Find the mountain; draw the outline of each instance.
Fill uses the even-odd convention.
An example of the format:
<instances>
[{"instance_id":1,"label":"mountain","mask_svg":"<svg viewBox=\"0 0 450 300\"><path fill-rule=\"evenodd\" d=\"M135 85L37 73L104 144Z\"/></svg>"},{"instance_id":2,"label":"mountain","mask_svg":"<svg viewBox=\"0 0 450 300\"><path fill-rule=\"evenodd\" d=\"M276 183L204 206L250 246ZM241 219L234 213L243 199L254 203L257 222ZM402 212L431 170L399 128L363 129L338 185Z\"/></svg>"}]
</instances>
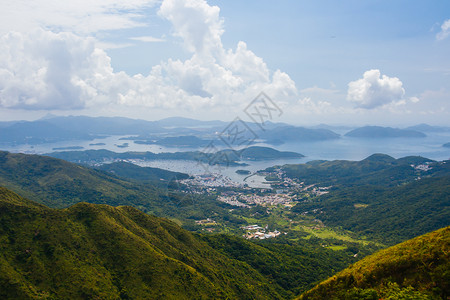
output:
<instances>
[{"instance_id":1,"label":"mountain","mask_svg":"<svg viewBox=\"0 0 450 300\"><path fill-rule=\"evenodd\" d=\"M361 127L353 130L344 135L349 137L364 138L400 138L398 137L407 138L416 138L427 137L424 133L414 130L408 129L401 129L388 127L372 126Z\"/></svg>"},{"instance_id":2,"label":"mountain","mask_svg":"<svg viewBox=\"0 0 450 300\"><path fill-rule=\"evenodd\" d=\"M27 121L0 121L0 128L3 128L8 127L16 123L25 122Z\"/></svg>"},{"instance_id":3,"label":"mountain","mask_svg":"<svg viewBox=\"0 0 450 300\"><path fill-rule=\"evenodd\" d=\"M415 167L429 164L435 162L429 159L417 156L413 156L396 159L385 154L373 154L365 159L358 161L337 160L331 161L311 161L304 164L290 164L282 166L282 169L285 173L287 177L295 178L308 184L314 184L340 186L358 186L364 184L382 186L395 186L416 179L420 174L424 173L426 175L439 169L431 169L426 171ZM266 171L273 171L274 167L266 169Z\"/></svg>"},{"instance_id":4,"label":"mountain","mask_svg":"<svg viewBox=\"0 0 450 300\"><path fill-rule=\"evenodd\" d=\"M339 227L380 242L391 245L448 225L450 220L450 176L438 177L425 178L395 187L387 188L380 186L358 186L336 190L309 202L300 202L292 210L298 213L307 212L324 222L326 226Z\"/></svg>"},{"instance_id":5,"label":"mountain","mask_svg":"<svg viewBox=\"0 0 450 300\"><path fill-rule=\"evenodd\" d=\"M246 221L231 215L228 205L222 202L216 201L214 197L207 195L192 194L185 186L175 180L186 178L185 174L167 172L163 170L148 169L121 163L105 167L105 171L82 166L59 159L45 156L9 153L0 151L0 185L13 191L21 196L53 208L65 208L80 202L86 202L100 204L106 204L114 206L127 205L137 208L144 212L173 219L181 225L191 228L195 226L195 220L205 219L213 216L225 226L239 227L234 223L246 225ZM173 173L177 177L170 177ZM117 171L116 175L111 171Z\"/></svg>"},{"instance_id":6,"label":"mountain","mask_svg":"<svg viewBox=\"0 0 450 300\"><path fill-rule=\"evenodd\" d=\"M248 265L225 256L192 234L182 229L173 222L145 214L138 210L127 206L117 207L80 203L63 210L51 209L22 198L4 188L0 188L0 238L1 242L0 271L0 299L153 299L160 298L179 299L183 298L212 299L280 299L280 295L267 279Z\"/></svg>"},{"instance_id":7,"label":"mountain","mask_svg":"<svg viewBox=\"0 0 450 300\"><path fill-rule=\"evenodd\" d=\"M375 154L361 161L313 161L303 164L288 165L268 168L262 172L268 180L274 180L274 185L280 179L276 175L281 175L281 180L288 179L303 182L305 186L314 187L318 189L324 188L325 193L304 192L299 194L300 199L290 211L299 215L307 215L322 221L326 226L348 230L361 237L391 245L447 225L450 219L450 161L437 162L421 157L407 157L396 159L384 154Z\"/></svg>"},{"instance_id":8,"label":"mountain","mask_svg":"<svg viewBox=\"0 0 450 300\"><path fill-rule=\"evenodd\" d=\"M11 125L0 128L0 143L25 144L33 144L50 143L69 140L90 140L99 136L97 136L86 133L82 133L61 127L46 121L36 121L32 122L18 122Z\"/></svg>"},{"instance_id":9,"label":"mountain","mask_svg":"<svg viewBox=\"0 0 450 300\"><path fill-rule=\"evenodd\" d=\"M449 127L439 126L433 126L426 124L423 123L418 125L407 127L406 129L419 131L422 132L446 132L450 131L450 129Z\"/></svg>"},{"instance_id":10,"label":"mountain","mask_svg":"<svg viewBox=\"0 0 450 300\"><path fill-rule=\"evenodd\" d=\"M443 147L450 148L450 142L448 143L443 144Z\"/></svg>"},{"instance_id":11,"label":"mountain","mask_svg":"<svg viewBox=\"0 0 450 300\"><path fill-rule=\"evenodd\" d=\"M446 227L380 251L365 258L321 283L311 290L301 295L299 299L303 300L326 299L429 299L448 299L450 295L450 282L449 278L450 262L450 227Z\"/></svg>"},{"instance_id":12,"label":"mountain","mask_svg":"<svg viewBox=\"0 0 450 300\"><path fill-rule=\"evenodd\" d=\"M157 122L119 117L99 117L77 116L65 116L63 117L51 117L45 118L45 122L52 124L66 130L88 134L124 135L139 135L163 132L164 130Z\"/></svg>"},{"instance_id":13,"label":"mountain","mask_svg":"<svg viewBox=\"0 0 450 300\"><path fill-rule=\"evenodd\" d=\"M302 127L286 126L281 126L259 133L259 137L265 141L270 144L279 144L293 142L303 142L320 141L333 139L337 139L341 136L328 129L311 129Z\"/></svg>"},{"instance_id":14,"label":"mountain","mask_svg":"<svg viewBox=\"0 0 450 300\"><path fill-rule=\"evenodd\" d=\"M0 151L0 185L9 189L28 199L41 203L54 208L65 208L80 202L86 202L100 204L133 206L147 213L177 219L180 224L193 223L192 215L199 219L210 217L214 213L227 216L227 211L220 202L214 201L206 196L198 195L188 195L181 191L183 185L174 185L174 178L169 176L173 173L121 164L105 167L106 171L89 168L55 158L36 155L16 154ZM120 176L111 172L121 167L125 168L116 171L129 179ZM174 173L177 179L185 178L185 174ZM142 180L130 179L142 175Z\"/></svg>"},{"instance_id":15,"label":"mountain","mask_svg":"<svg viewBox=\"0 0 450 300\"><path fill-rule=\"evenodd\" d=\"M181 117L171 117L163 119L162 119L156 122L161 126L164 127L214 127L225 126L228 124L225 122L217 120L209 121L204 121L187 118Z\"/></svg>"}]
</instances>

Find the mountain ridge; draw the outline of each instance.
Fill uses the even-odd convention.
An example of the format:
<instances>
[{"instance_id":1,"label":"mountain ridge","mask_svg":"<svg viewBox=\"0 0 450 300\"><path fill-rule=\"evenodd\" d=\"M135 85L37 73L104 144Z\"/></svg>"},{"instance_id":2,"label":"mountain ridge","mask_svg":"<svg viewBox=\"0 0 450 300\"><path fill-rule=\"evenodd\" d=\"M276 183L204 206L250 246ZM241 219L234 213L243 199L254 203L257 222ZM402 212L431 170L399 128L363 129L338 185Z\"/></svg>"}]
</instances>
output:
<instances>
[{"instance_id":1,"label":"mountain ridge","mask_svg":"<svg viewBox=\"0 0 450 300\"><path fill-rule=\"evenodd\" d=\"M445 227L375 253L365 258L317 285L317 286L301 295L297 300L342 299L447 299L450 294L450 281L448 281L448 271L450 267L450 227Z\"/></svg>"}]
</instances>

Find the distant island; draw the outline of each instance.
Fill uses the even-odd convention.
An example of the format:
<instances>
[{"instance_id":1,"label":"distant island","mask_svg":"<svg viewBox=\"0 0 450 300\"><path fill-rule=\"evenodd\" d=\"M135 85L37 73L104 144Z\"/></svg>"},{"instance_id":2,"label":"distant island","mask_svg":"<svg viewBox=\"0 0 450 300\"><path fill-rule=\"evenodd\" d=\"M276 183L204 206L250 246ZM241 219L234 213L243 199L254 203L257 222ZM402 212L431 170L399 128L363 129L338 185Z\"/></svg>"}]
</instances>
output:
<instances>
[{"instance_id":1,"label":"distant island","mask_svg":"<svg viewBox=\"0 0 450 300\"><path fill-rule=\"evenodd\" d=\"M450 148L450 142L448 143L443 144L443 147Z\"/></svg>"},{"instance_id":2,"label":"distant island","mask_svg":"<svg viewBox=\"0 0 450 300\"><path fill-rule=\"evenodd\" d=\"M236 170L235 172L240 175L247 175L251 174L251 171L247 170L238 169L240 170Z\"/></svg>"},{"instance_id":3,"label":"distant island","mask_svg":"<svg viewBox=\"0 0 450 300\"><path fill-rule=\"evenodd\" d=\"M106 161L110 161L130 159L157 160L187 160L196 161L212 165L241 166L246 166L245 160L266 160L302 158L304 155L294 152L280 151L267 147L263 147L253 146L236 151L229 149L217 151L216 153L205 153L198 151L191 151L171 153L135 152L129 152L119 153L107 150L95 150L73 151L58 152L48 153L47 155L73 162L90 164L97 163L103 163Z\"/></svg>"},{"instance_id":4,"label":"distant island","mask_svg":"<svg viewBox=\"0 0 450 300\"><path fill-rule=\"evenodd\" d=\"M119 145L115 144L116 147L121 148L125 148L129 147L129 143L124 143Z\"/></svg>"},{"instance_id":5,"label":"distant island","mask_svg":"<svg viewBox=\"0 0 450 300\"><path fill-rule=\"evenodd\" d=\"M239 152L240 156L240 159L245 160L267 160L293 158L301 158L305 156L297 152L286 151L279 151L275 149L267 147L255 146L245 148Z\"/></svg>"},{"instance_id":6,"label":"distant island","mask_svg":"<svg viewBox=\"0 0 450 300\"><path fill-rule=\"evenodd\" d=\"M57 147L51 149L53 150L80 150L85 148L81 146L68 146L66 147Z\"/></svg>"},{"instance_id":7,"label":"distant island","mask_svg":"<svg viewBox=\"0 0 450 300\"><path fill-rule=\"evenodd\" d=\"M345 136L351 137L362 138L400 138L398 137L407 138L421 138L426 137L426 134L415 130L407 129L401 129L389 127L373 126L366 126L364 127L357 128L345 134Z\"/></svg>"},{"instance_id":8,"label":"distant island","mask_svg":"<svg viewBox=\"0 0 450 300\"><path fill-rule=\"evenodd\" d=\"M90 146L103 146L107 144L101 142L99 143L92 143L88 145Z\"/></svg>"},{"instance_id":9,"label":"distant island","mask_svg":"<svg viewBox=\"0 0 450 300\"><path fill-rule=\"evenodd\" d=\"M195 136L178 136L174 137L167 137L159 139L154 140L134 140L134 144L139 144L152 145L154 144L171 147L204 147L208 145L212 141L208 140L204 140Z\"/></svg>"}]
</instances>

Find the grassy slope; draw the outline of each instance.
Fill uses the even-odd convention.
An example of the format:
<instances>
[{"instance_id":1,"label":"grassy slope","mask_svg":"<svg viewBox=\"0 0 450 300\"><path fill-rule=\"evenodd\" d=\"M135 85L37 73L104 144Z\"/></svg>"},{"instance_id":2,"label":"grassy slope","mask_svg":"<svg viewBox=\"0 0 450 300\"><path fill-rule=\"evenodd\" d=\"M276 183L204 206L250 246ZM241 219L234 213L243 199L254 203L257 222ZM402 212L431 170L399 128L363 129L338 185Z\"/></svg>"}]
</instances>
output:
<instances>
[{"instance_id":1,"label":"grassy slope","mask_svg":"<svg viewBox=\"0 0 450 300\"><path fill-rule=\"evenodd\" d=\"M365 258L339 273L321 283L311 290L303 294L299 299L409 299L447 299L450 295L450 227L446 227L380 251Z\"/></svg>"},{"instance_id":2,"label":"grassy slope","mask_svg":"<svg viewBox=\"0 0 450 300\"><path fill-rule=\"evenodd\" d=\"M0 298L15 299L50 298L54 297L75 299L98 298L104 299L199 298L279 298L279 294L270 286L265 278L246 264L226 257L175 224L167 220L150 216L130 207L122 207L114 208L109 206L80 203L63 210L51 209L27 200L1 187L0 190Z\"/></svg>"}]
</instances>

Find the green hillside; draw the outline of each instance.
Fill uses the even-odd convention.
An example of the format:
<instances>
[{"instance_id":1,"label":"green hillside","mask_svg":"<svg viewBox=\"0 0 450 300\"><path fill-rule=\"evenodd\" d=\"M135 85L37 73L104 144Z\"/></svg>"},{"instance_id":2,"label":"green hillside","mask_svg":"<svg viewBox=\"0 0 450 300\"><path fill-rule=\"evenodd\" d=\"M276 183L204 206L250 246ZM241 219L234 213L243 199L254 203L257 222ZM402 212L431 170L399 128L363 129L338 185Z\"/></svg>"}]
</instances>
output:
<instances>
[{"instance_id":1,"label":"green hillside","mask_svg":"<svg viewBox=\"0 0 450 300\"><path fill-rule=\"evenodd\" d=\"M110 206L80 203L64 210L51 209L22 198L4 188L0 188L0 298L5 299L184 299L276 299L281 297L264 277L246 264L229 258L208 246L208 245L170 221L150 216L130 207L124 206L114 208Z\"/></svg>"},{"instance_id":2,"label":"green hillside","mask_svg":"<svg viewBox=\"0 0 450 300\"><path fill-rule=\"evenodd\" d=\"M432 177L414 181L410 183L394 187L388 188L377 186L360 186L341 189L322 196L308 202L300 202L293 208L294 212L301 213L306 211L320 219L328 226L338 226L371 239L375 239L385 244L391 245L437 229L449 225L450 221L450 175L441 177Z\"/></svg>"},{"instance_id":3,"label":"green hillside","mask_svg":"<svg viewBox=\"0 0 450 300\"><path fill-rule=\"evenodd\" d=\"M181 186L171 187L172 181L168 179L172 173L163 171L159 172L150 169L127 165L120 169L121 164L105 167L105 171L85 167L59 159L37 155L17 154L0 151L0 185L5 187L17 193L21 196L54 208L65 208L80 202L86 202L100 204L106 204L114 206L123 205L129 205L148 213L166 217L187 219L194 214L199 218L209 217L212 211L223 213L225 209L219 206L220 202L212 201L207 197L199 196L188 196L178 190ZM110 171L115 171L124 176L137 178L141 175L150 180L146 182L128 179L114 175ZM158 180L158 185L153 184L158 177L163 180ZM180 178L185 178L186 174L180 174ZM198 206L202 207L201 211Z\"/></svg>"},{"instance_id":4,"label":"green hillside","mask_svg":"<svg viewBox=\"0 0 450 300\"><path fill-rule=\"evenodd\" d=\"M303 164L284 165L282 168L290 178L297 178L309 184L335 185L344 186L370 185L385 186L395 186L413 180L419 176L431 173L410 166L435 163L431 160L423 157L414 156L397 159L384 154L374 154L361 161L348 161L344 160L324 161L313 161ZM271 171L274 167L266 169Z\"/></svg>"},{"instance_id":5,"label":"green hillside","mask_svg":"<svg viewBox=\"0 0 450 300\"><path fill-rule=\"evenodd\" d=\"M442 229L432 232L378 252L365 258L339 273L321 283L311 290L303 294L299 299L379 299L448 299L450 295L450 226Z\"/></svg>"},{"instance_id":6,"label":"green hillside","mask_svg":"<svg viewBox=\"0 0 450 300\"><path fill-rule=\"evenodd\" d=\"M83 201L95 203L114 205L132 205L136 207L142 206L149 210L158 198L158 191L149 185L145 187L136 185L109 174L50 157L35 155L17 154L5 152L0 152L0 185L10 189L22 196L46 205L57 208L67 207L76 203Z\"/></svg>"},{"instance_id":7,"label":"green hillside","mask_svg":"<svg viewBox=\"0 0 450 300\"><path fill-rule=\"evenodd\" d=\"M156 184L161 184L161 182L169 181L175 178L180 180L189 178L189 175L183 173L175 172L170 171L162 169L149 167L141 167L131 163L121 161L112 163L101 165L95 168L109 172L118 176L142 182Z\"/></svg>"}]
</instances>

